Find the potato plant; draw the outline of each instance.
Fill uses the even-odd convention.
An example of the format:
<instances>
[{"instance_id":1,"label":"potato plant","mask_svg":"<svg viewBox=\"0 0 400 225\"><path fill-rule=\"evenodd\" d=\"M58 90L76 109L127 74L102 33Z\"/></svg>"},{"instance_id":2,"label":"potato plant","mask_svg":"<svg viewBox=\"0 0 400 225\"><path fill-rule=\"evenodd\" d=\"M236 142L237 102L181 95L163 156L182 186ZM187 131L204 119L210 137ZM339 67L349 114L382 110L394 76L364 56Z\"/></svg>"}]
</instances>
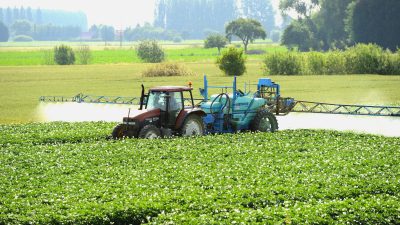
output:
<instances>
[{"instance_id":1,"label":"potato plant","mask_svg":"<svg viewBox=\"0 0 400 225\"><path fill-rule=\"evenodd\" d=\"M49 123L48 124L0 125L0 224L139 224L143 223L158 224L225 224L229 223L256 224L399 224L400 172L400 138L395 138L328 131L297 130L272 133L246 133L222 135L213 135L196 138L181 138L154 140L128 139L117 141L106 138L115 123Z\"/></svg>"}]
</instances>

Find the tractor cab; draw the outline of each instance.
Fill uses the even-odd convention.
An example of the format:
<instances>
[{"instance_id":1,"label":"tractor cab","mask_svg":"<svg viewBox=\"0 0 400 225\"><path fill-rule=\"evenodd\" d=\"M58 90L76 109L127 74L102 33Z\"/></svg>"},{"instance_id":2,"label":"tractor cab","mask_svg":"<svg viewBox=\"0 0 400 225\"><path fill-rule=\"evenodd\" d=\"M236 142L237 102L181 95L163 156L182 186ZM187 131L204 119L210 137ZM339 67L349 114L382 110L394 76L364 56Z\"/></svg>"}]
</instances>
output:
<instances>
[{"instance_id":1,"label":"tractor cab","mask_svg":"<svg viewBox=\"0 0 400 225\"><path fill-rule=\"evenodd\" d=\"M161 126L171 128L175 126L178 117L182 110L187 109L194 108L194 104L192 96L192 87L176 86L163 86L161 87L155 87L150 89L148 94L143 97L144 101L141 103L141 107L147 110L160 109L160 118Z\"/></svg>"},{"instance_id":2,"label":"tractor cab","mask_svg":"<svg viewBox=\"0 0 400 225\"><path fill-rule=\"evenodd\" d=\"M200 109L195 107L191 87L181 86L163 86L150 88L147 94L145 94L143 85L142 87L142 91L139 110L136 110L126 117L122 118L124 122L115 127L112 135L114 138L129 137L151 138L162 137L166 137L176 135L190 136L195 135L201 135L205 132L201 118L206 114Z\"/></svg>"}]
</instances>

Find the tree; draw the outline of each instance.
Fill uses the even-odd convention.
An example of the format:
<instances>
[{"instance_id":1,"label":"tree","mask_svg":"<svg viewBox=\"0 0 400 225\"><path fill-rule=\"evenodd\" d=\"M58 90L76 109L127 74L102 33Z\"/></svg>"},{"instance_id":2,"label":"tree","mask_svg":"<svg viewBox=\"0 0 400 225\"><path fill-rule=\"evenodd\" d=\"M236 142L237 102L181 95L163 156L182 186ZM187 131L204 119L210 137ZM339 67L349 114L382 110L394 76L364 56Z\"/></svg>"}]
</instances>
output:
<instances>
[{"instance_id":1,"label":"tree","mask_svg":"<svg viewBox=\"0 0 400 225\"><path fill-rule=\"evenodd\" d=\"M102 40L106 42L109 41L113 41L115 38L115 31L113 26L110 26L102 25L100 29L100 32Z\"/></svg>"},{"instance_id":2,"label":"tree","mask_svg":"<svg viewBox=\"0 0 400 225\"><path fill-rule=\"evenodd\" d=\"M291 12L295 12L298 17L297 21L291 23L294 25L289 28L292 30L285 33L293 33L295 27L309 30L306 32L311 32L310 38L303 41L301 41L302 36L304 36L304 32L296 33L301 37L295 38L301 42L298 43L299 49L307 49L312 48L315 50L325 50L338 48L343 50L348 44L347 36L348 35L345 29L345 20L347 17L349 4L356 0L281 0L280 7L282 13L286 15Z\"/></svg>"},{"instance_id":3,"label":"tree","mask_svg":"<svg viewBox=\"0 0 400 225\"><path fill-rule=\"evenodd\" d=\"M247 18L251 18L256 20L260 22L267 31L272 31L275 27L275 17L274 10L271 3L271 0L241 0L242 11L244 16Z\"/></svg>"},{"instance_id":4,"label":"tree","mask_svg":"<svg viewBox=\"0 0 400 225\"><path fill-rule=\"evenodd\" d=\"M221 56L217 58L217 63L220 69L227 75L228 75L235 76L233 75L239 76L243 74L246 70L245 62L246 60L243 54L243 50L241 49L237 49L233 47L231 47L224 51Z\"/></svg>"},{"instance_id":5,"label":"tree","mask_svg":"<svg viewBox=\"0 0 400 225\"><path fill-rule=\"evenodd\" d=\"M204 47L207 48L217 48L218 50L219 55L220 53L220 49L224 47L225 47L228 42L226 38L222 35L217 34L213 34L213 35L208 36L206 40L205 39Z\"/></svg>"},{"instance_id":6,"label":"tree","mask_svg":"<svg viewBox=\"0 0 400 225\"><path fill-rule=\"evenodd\" d=\"M67 40L76 39L81 33L81 28L77 26L59 26L48 24L46 25L35 25L34 31L32 36L33 36L35 40L46 41Z\"/></svg>"},{"instance_id":7,"label":"tree","mask_svg":"<svg viewBox=\"0 0 400 225\"><path fill-rule=\"evenodd\" d=\"M18 20L20 19L19 10L17 7L14 7L13 12L13 18L12 23L13 23Z\"/></svg>"},{"instance_id":8,"label":"tree","mask_svg":"<svg viewBox=\"0 0 400 225\"><path fill-rule=\"evenodd\" d=\"M260 22L257 21L253 19L249 19L239 18L239 19L229 22L225 29L226 36L230 41L232 38L232 36L236 36L240 39L242 40L244 46L245 52L247 51L247 47L250 41L251 44L256 38L260 38L265 39L266 37L266 33Z\"/></svg>"},{"instance_id":9,"label":"tree","mask_svg":"<svg viewBox=\"0 0 400 225\"><path fill-rule=\"evenodd\" d=\"M40 8L39 7L36 11L36 20L35 20L38 25L42 24L43 20L42 22L42 12Z\"/></svg>"},{"instance_id":10,"label":"tree","mask_svg":"<svg viewBox=\"0 0 400 225\"><path fill-rule=\"evenodd\" d=\"M312 13L319 7L319 4L321 0L281 0L279 4L279 7L281 11L284 16L288 14L289 12L293 11L297 13L299 19L302 18L311 18Z\"/></svg>"},{"instance_id":11,"label":"tree","mask_svg":"<svg viewBox=\"0 0 400 225\"><path fill-rule=\"evenodd\" d=\"M399 35L400 37L400 21L398 18L398 13L400 10L400 1L396 0L375 1L375 0L358 0L353 3L349 9L348 21L348 25L347 29L350 35L351 40L356 43L374 43L388 49L395 50L400 46Z\"/></svg>"},{"instance_id":12,"label":"tree","mask_svg":"<svg viewBox=\"0 0 400 225\"><path fill-rule=\"evenodd\" d=\"M301 51L308 51L312 48L312 44L314 40L313 34L309 28L303 23L299 21L293 21L285 30L282 36L282 44L286 46L290 49L297 48Z\"/></svg>"},{"instance_id":13,"label":"tree","mask_svg":"<svg viewBox=\"0 0 400 225\"><path fill-rule=\"evenodd\" d=\"M166 15L167 5L165 0L157 0L154 15L154 26L157 27L166 28Z\"/></svg>"},{"instance_id":14,"label":"tree","mask_svg":"<svg viewBox=\"0 0 400 225\"><path fill-rule=\"evenodd\" d=\"M4 22L5 21L4 16L3 8L0 8L0 22Z\"/></svg>"},{"instance_id":15,"label":"tree","mask_svg":"<svg viewBox=\"0 0 400 225\"><path fill-rule=\"evenodd\" d=\"M275 43L279 43L280 41L281 36L281 32L277 30L273 30L271 33L271 40Z\"/></svg>"},{"instance_id":16,"label":"tree","mask_svg":"<svg viewBox=\"0 0 400 225\"><path fill-rule=\"evenodd\" d=\"M99 30L98 26L94 25L92 25L89 29L89 31L91 34L92 39L96 39L99 38L100 34L99 36Z\"/></svg>"},{"instance_id":17,"label":"tree","mask_svg":"<svg viewBox=\"0 0 400 225\"><path fill-rule=\"evenodd\" d=\"M154 14L154 26L163 28L167 30L172 30L181 34L183 38L199 38L203 39L206 35L204 31L211 30L223 32L225 23L237 17L238 11L236 7L237 0L220 0L216 1L208 0L157 0L156 2Z\"/></svg>"},{"instance_id":18,"label":"tree","mask_svg":"<svg viewBox=\"0 0 400 225\"><path fill-rule=\"evenodd\" d=\"M12 20L13 16L12 15L12 11L10 7L8 7L6 11L5 22L6 25L8 26L12 24Z\"/></svg>"},{"instance_id":19,"label":"tree","mask_svg":"<svg viewBox=\"0 0 400 225\"><path fill-rule=\"evenodd\" d=\"M69 65L74 64L75 60L75 55L71 47L64 45L59 45L61 46L56 46L54 49L54 61L59 65Z\"/></svg>"},{"instance_id":20,"label":"tree","mask_svg":"<svg viewBox=\"0 0 400 225\"><path fill-rule=\"evenodd\" d=\"M19 19L21 20L25 20L26 18L26 12L23 6L20 7L19 15Z\"/></svg>"},{"instance_id":21,"label":"tree","mask_svg":"<svg viewBox=\"0 0 400 225\"><path fill-rule=\"evenodd\" d=\"M317 36L318 41L322 43L322 49L325 50L338 48L343 49L347 46L348 42L348 34L345 29L345 21L347 17L348 12L347 10L350 3L355 1L353 0L320 0L320 10L313 18L316 25L318 31Z\"/></svg>"},{"instance_id":22,"label":"tree","mask_svg":"<svg viewBox=\"0 0 400 225\"><path fill-rule=\"evenodd\" d=\"M163 50L158 44L156 41L143 41L139 43L139 44L136 48L137 53L138 57L142 59L144 61L150 63L158 63L164 61L165 57L164 51Z\"/></svg>"},{"instance_id":23,"label":"tree","mask_svg":"<svg viewBox=\"0 0 400 225\"><path fill-rule=\"evenodd\" d=\"M26 13L27 20L33 23L34 22L33 18L32 11L31 7L28 7Z\"/></svg>"},{"instance_id":24,"label":"tree","mask_svg":"<svg viewBox=\"0 0 400 225\"><path fill-rule=\"evenodd\" d=\"M30 36L32 33L32 25L29 21L25 20L17 20L11 27L12 32L13 30L14 35L26 35Z\"/></svg>"},{"instance_id":25,"label":"tree","mask_svg":"<svg viewBox=\"0 0 400 225\"><path fill-rule=\"evenodd\" d=\"M1 21L0 22L0 42L7 42L9 38L9 31L6 25Z\"/></svg>"},{"instance_id":26,"label":"tree","mask_svg":"<svg viewBox=\"0 0 400 225\"><path fill-rule=\"evenodd\" d=\"M158 40L164 40L177 41L179 42L182 38L179 34L173 31L164 29L160 27L156 27L152 26L149 24L145 24L144 26L140 26L139 24L134 28L128 28L124 31L124 35L127 40L131 41L155 39Z\"/></svg>"}]
</instances>

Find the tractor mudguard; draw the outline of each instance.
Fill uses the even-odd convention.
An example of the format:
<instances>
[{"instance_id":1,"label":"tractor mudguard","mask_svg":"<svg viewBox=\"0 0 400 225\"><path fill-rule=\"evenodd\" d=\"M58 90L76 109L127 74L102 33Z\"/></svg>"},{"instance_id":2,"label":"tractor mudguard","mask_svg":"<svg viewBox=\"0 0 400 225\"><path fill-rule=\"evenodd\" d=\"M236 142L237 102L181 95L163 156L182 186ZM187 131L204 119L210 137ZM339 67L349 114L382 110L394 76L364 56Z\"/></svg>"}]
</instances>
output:
<instances>
[{"instance_id":1,"label":"tractor mudguard","mask_svg":"<svg viewBox=\"0 0 400 225\"><path fill-rule=\"evenodd\" d=\"M184 121L187 117L188 116L192 114L196 114L200 116L201 117L206 116L206 114L202 109L198 108L193 108L195 109L188 109L180 110L182 111L178 114L175 125L175 129L180 129Z\"/></svg>"}]
</instances>

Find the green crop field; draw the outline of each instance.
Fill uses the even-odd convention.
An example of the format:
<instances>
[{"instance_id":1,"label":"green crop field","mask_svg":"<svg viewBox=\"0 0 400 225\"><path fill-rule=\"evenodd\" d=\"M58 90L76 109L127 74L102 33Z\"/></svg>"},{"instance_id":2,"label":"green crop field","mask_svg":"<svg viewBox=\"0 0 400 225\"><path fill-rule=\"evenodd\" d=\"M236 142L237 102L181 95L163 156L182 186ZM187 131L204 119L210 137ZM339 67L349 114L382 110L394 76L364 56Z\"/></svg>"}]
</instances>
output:
<instances>
[{"instance_id":1,"label":"green crop field","mask_svg":"<svg viewBox=\"0 0 400 225\"><path fill-rule=\"evenodd\" d=\"M61 43L51 42L34 42L23 45L19 43L12 43L0 44L0 66L19 66L42 65L48 64L48 57L54 46ZM218 54L217 48L211 49L206 49L202 48L203 42L195 41L180 44L168 43L162 43L162 46L165 51L167 61L174 62L214 62ZM136 43L130 43L121 47L115 45L117 44L115 43L109 46L102 46L97 42L95 43L83 43L90 46L92 57L91 64L105 64L128 63L138 63L142 61L136 55L135 47ZM275 44L264 44L256 43L249 46L249 50L262 50L266 52L286 51L286 48ZM264 56L262 55L249 55L247 59L261 61ZM75 49L80 48L78 47L83 44L78 42L74 43L68 42L64 44L70 45Z\"/></svg>"},{"instance_id":2,"label":"green crop field","mask_svg":"<svg viewBox=\"0 0 400 225\"><path fill-rule=\"evenodd\" d=\"M100 46L90 42L93 58L91 65L56 66L43 64L43 54L56 43L28 43L25 47L11 42L0 48L0 224L249 224L400 224L400 148L400 138L395 138L342 132L309 130L281 131L274 133L244 133L228 135L213 135L188 139L182 138L148 140L128 139L115 141L108 138L116 123L95 122L91 123L30 123L41 121L37 110L40 106L39 97L44 95L73 96L79 93L116 96L139 96L141 83L148 87L160 85L186 85L190 80L193 84L195 97L199 97L198 88L203 87L203 74L207 74L210 85L231 85L233 78L223 75L215 65L216 49L202 49L202 42L189 42L180 44L164 43L168 61L184 64L194 75L182 77L142 77L142 72L153 65L139 62L132 46ZM330 76L271 76L281 86L282 96L303 100L339 103L381 105L400 105L400 76L356 75L334 75ZM247 73L237 78L241 90L245 82L256 82L263 74L262 55L248 55ZM285 48L265 44L252 45L250 49L262 49L266 51L285 51Z\"/></svg>"},{"instance_id":3,"label":"green crop field","mask_svg":"<svg viewBox=\"0 0 400 225\"><path fill-rule=\"evenodd\" d=\"M400 138L394 138L325 131L283 131L276 133L246 133L230 135L215 135L189 139L181 138L158 140L145 140L131 139L116 141L105 139L115 123L58 123L15 125L0 125L0 224L138 224L142 223L165 224L364 224L400 224L399 204L400 198Z\"/></svg>"}]
</instances>

